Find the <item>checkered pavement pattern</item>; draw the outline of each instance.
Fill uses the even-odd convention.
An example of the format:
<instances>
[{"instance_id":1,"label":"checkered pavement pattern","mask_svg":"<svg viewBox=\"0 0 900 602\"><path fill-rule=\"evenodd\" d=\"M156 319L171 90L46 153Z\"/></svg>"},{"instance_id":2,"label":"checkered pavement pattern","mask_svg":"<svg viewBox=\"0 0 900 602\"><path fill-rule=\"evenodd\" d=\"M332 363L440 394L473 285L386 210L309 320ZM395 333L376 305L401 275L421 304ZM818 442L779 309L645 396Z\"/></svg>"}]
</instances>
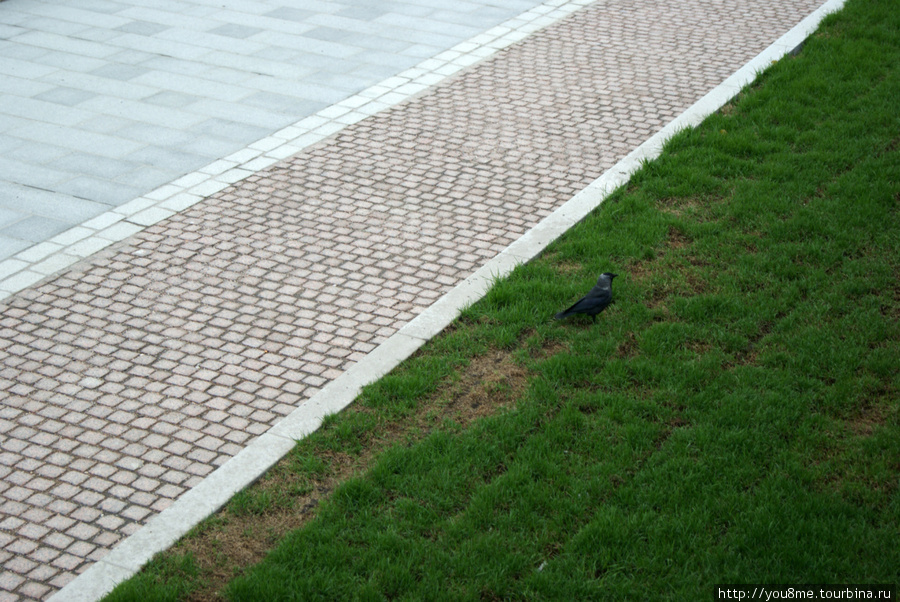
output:
<instances>
[{"instance_id":1,"label":"checkered pavement pattern","mask_svg":"<svg viewBox=\"0 0 900 602\"><path fill-rule=\"evenodd\" d=\"M403 103L370 117L4 301L0 312L0 600L45 599L258 436L581 189L817 7L818 0L784 0L762 3L749 0L601 0Z\"/></svg>"}]
</instances>

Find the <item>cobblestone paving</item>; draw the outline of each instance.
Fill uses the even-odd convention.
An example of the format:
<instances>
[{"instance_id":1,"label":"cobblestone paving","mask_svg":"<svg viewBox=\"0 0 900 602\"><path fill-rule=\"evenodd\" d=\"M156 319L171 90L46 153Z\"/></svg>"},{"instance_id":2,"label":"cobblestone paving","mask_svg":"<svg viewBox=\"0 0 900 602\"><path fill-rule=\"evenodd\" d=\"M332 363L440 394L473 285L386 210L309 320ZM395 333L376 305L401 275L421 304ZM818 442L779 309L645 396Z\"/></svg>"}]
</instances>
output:
<instances>
[{"instance_id":1,"label":"cobblestone paving","mask_svg":"<svg viewBox=\"0 0 900 602\"><path fill-rule=\"evenodd\" d=\"M0 308L0 600L46 598L303 401L600 174L821 4L816 0L796 0L762 3L746 0L705 1L611 0L598 2L401 105L366 120L9 299Z\"/></svg>"}]
</instances>

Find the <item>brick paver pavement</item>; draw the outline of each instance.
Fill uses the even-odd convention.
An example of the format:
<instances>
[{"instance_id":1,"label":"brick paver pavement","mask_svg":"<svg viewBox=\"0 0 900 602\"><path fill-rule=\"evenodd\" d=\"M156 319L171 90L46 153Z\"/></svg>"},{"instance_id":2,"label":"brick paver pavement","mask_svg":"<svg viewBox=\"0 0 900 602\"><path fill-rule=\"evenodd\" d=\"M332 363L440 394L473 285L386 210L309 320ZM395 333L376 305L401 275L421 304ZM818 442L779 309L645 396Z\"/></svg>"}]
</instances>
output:
<instances>
[{"instance_id":1,"label":"brick paver pavement","mask_svg":"<svg viewBox=\"0 0 900 602\"><path fill-rule=\"evenodd\" d=\"M376 115L6 300L0 310L0 599L46 598L272 425L587 184L822 3L818 0L692 0L605 0L596 3L400 105Z\"/></svg>"}]
</instances>

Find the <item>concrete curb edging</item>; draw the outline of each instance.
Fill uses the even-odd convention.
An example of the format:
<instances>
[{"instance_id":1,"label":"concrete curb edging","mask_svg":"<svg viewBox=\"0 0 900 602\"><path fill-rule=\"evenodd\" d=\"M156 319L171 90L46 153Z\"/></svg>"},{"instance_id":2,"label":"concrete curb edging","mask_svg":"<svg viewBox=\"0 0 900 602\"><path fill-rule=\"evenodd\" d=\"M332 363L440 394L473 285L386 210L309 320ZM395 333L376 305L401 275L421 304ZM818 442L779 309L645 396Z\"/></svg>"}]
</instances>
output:
<instances>
[{"instance_id":1,"label":"concrete curb edging","mask_svg":"<svg viewBox=\"0 0 900 602\"><path fill-rule=\"evenodd\" d=\"M387 374L453 321L463 309L482 298L494 282L538 255L552 242L598 207L613 191L625 184L644 163L659 156L666 141L679 131L697 125L733 98L764 69L796 48L814 31L825 16L840 9L846 0L829 0L793 28L622 159L614 166L437 301L379 346L198 484L52 597L53 602L93 602L136 573L156 554L167 549L197 524L221 508L237 493L254 482L292 449L297 441L317 430L325 417L346 408L365 386ZM579 8L589 2L579 2Z\"/></svg>"}]
</instances>

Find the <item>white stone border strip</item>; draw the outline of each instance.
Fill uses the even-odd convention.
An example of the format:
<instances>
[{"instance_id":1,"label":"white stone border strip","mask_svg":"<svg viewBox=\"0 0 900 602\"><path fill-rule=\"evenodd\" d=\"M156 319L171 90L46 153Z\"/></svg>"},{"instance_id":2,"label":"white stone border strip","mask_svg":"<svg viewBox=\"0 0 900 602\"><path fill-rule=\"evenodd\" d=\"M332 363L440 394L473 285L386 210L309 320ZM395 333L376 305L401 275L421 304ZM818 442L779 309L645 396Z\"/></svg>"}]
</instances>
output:
<instances>
[{"instance_id":1,"label":"white stone border strip","mask_svg":"<svg viewBox=\"0 0 900 602\"><path fill-rule=\"evenodd\" d=\"M762 70L800 45L817 27L824 16L840 9L846 0L828 0L826 3L625 157L609 170L406 325L378 347L186 493L51 598L49 602L93 602L136 573L157 553L169 548L192 528L226 504L235 494L251 484L288 453L296 443L319 428L325 417L343 410L356 398L364 386L384 376L452 322L463 309L482 298L496 279L507 275L517 266L537 256L552 242L598 207L614 190L625 184L644 162L658 157L665 142L680 130L695 126L730 100ZM135 212L147 211L155 205L145 205Z\"/></svg>"},{"instance_id":2,"label":"white stone border strip","mask_svg":"<svg viewBox=\"0 0 900 602\"><path fill-rule=\"evenodd\" d=\"M404 71L253 143L243 149L128 202L0 262L0 301L38 282L107 247L196 204L201 200L322 140L359 121L406 100L461 70L488 57L552 23L591 3L596 0L549 0L544 3L508 21L457 45Z\"/></svg>"}]
</instances>

